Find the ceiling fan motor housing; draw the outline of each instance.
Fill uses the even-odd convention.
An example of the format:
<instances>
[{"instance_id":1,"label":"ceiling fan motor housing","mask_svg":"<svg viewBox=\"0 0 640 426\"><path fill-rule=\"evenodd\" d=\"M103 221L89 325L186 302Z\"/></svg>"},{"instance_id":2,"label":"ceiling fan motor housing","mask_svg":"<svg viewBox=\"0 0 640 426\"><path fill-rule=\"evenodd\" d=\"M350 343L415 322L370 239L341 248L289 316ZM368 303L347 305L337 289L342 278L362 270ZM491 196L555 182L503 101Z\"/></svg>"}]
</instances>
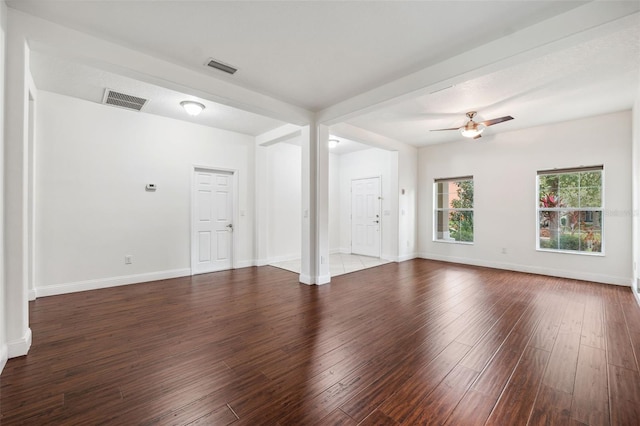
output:
<instances>
[{"instance_id":1,"label":"ceiling fan motor housing","mask_svg":"<svg viewBox=\"0 0 640 426\"><path fill-rule=\"evenodd\" d=\"M471 118L470 121L466 123L463 127L464 131L480 131L484 130L485 126L483 124L474 122Z\"/></svg>"}]
</instances>

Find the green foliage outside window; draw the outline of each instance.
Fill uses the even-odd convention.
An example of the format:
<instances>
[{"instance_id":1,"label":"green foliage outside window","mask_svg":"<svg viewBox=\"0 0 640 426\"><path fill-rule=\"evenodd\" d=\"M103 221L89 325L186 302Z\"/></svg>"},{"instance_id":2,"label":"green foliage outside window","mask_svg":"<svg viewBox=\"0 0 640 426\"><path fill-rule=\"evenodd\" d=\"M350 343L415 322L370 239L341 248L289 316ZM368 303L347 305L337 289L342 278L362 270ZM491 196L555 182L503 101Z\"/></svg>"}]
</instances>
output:
<instances>
[{"instance_id":1,"label":"green foliage outside window","mask_svg":"<svg viewBox=\"0 0 640 426\"><path fill-rule=\"evenodd\" d=\"M603 203L602 190L602 169L592 169L540 174L538 175L539 227L538 239L540 248L564 251L585 252L602 252L602 207Z\"/></svg>"},{"instance_id":2,"label":"green foliage outside window","mask_svg":"<svg viewBox=\"0 0 640 426\"><path fill-rule=\"evenodd\" d=\"M458 180L446 180L440 181L435 183L436 197L436 207L435 211L436 219L436 239L441 241L474 242L473 201L473 180L469 178Z\"/></svg>"},{"instance_id":3,"label":"green foliage outside window","mask_svg":"<svg viewBox=\"0 0 640 426\"><path fill-rule=\"evenodd\" d=\"M458 241L469 242L473 242L473 210L459 210L450 212L449 217L449 221L450 237ZM455 182L457 189L457 198L451 201L451 207L458 209L473 209L473 198L474 194L473 181L469 180Z\"/></svg>"}]
</instances>

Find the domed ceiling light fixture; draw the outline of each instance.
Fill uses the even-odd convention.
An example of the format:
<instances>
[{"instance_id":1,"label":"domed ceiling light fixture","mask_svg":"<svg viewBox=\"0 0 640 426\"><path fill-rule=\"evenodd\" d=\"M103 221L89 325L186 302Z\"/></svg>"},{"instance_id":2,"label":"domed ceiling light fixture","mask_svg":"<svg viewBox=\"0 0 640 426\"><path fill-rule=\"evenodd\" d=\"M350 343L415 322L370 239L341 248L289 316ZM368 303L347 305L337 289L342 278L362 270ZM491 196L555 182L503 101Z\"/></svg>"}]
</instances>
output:
<instances>
[{"instance_id":1,"label":"domed ceiling light fixture","mask_svg":"<svg viewBox=\"0 0 640 426\"><path fill-rule=\"evenodd\" d=\"M180 102L180 104L185 110L188 114L192 116L196 116L200 114L205 108L205 106L201 103L193 101L184 101Z\"/></svg>"}]
</instances>

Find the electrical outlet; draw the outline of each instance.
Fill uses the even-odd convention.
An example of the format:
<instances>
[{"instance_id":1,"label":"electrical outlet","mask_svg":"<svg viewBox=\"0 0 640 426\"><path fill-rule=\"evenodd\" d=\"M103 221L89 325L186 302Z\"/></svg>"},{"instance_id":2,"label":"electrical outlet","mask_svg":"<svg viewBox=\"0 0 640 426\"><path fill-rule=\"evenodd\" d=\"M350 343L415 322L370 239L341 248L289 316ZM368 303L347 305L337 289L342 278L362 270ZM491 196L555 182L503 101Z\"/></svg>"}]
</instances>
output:
<instances>
[{"instance_id":1,"label":"electrical outlet","mask_svg":"<svg viewBox=\"0 0 640 426\"><path fill-rule=\"evenodd\" d=\"M507 248L502 248L501 251L502 254L507 254Z\"/></svg>"},{"instance_id":2,"label":"electrical outlet","mask_svg":"<svg viewBox=\"0 0 640 426\"><path fill-rule=\"evenodd\" d=\"M133 256L131 255L125 255L125 264L132 264L133 258Z\"/></svg>"}]
</instances>

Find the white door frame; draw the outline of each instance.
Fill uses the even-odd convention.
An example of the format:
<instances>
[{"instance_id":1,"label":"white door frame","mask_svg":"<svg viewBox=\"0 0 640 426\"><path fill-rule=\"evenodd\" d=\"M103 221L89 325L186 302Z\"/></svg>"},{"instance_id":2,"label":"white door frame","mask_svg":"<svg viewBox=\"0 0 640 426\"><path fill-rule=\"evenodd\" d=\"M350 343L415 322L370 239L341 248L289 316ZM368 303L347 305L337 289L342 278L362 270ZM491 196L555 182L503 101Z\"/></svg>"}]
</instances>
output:
<instances>
[{"instance_id":1,"label":"white door frame","mask_svg":"<svg viewBox=\"0 0 640 426\"><path fill-rule=\"evenodd\" d=\"M382 178L381 174L376 176L371 176L355 178L351 178L350 199L350 242L351 240L350 249L352 254L353 252L353 194L352 190L353 186L353 182L357 180L371 179L378 178L378 198L379 224L378 240L379 238L378 247L378 252L377 257L382 259L382 245L383 223L382 218L383 214L382 209Z\"/></svg>"},{"instance_id":2,"label":"white door frame","mask_svg":"<svg viewBox=\"0 0 640 426\"><path fill-rule=\"evenodd\" d=\"M237 269L237 254L238 240L237 236L240 229L239 222L239 211L238 207L239 195L239 187L238 183L239 179L239 170L202 165L193 165L191 169L191 174L190 178L191 182L190 231L190 266L191 270L190 274L193 275L196 268L195 262L196 242L194 237L196 226L196 221L195 217L196 211L196 198L195 194L196 186L195 173L199 170L214 173L219 172L232 174L233 190L233 212L232 216L233 222L233 230L231 234L231 269Z\"/></svg>"}]
</instances>

